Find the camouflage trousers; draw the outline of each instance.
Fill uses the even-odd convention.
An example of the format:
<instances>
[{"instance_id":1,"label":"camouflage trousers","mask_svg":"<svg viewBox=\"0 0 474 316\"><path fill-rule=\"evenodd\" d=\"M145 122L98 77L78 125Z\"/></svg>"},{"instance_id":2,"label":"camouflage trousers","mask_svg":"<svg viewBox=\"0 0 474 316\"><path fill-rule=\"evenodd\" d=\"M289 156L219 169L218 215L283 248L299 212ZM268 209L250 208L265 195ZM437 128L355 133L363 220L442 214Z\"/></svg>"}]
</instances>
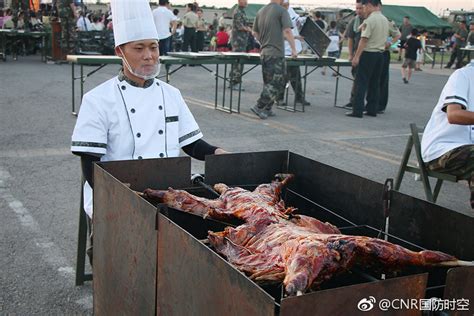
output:
<instances>
[{"instance_id":1,"label":"camouflage trousers","mask_svg":"<svg viewBox=\"0 0 474 316\"><path fill-rule=\"evenodd\" d=\"M433 171L445 173L453 175L460 179L467 180L469 183L471 194L471 207L474 208L474 145L463 145L448 152L436 159L427 163L427 168Z\"/></svg>"},{"instance_id":2,"label":"camouflage trousers","mask_svg":"<svg viewBox=\"0 0 474 316\"><path fill-rule=\"evenodd\" d=\"M242 64L232 64L230 74L230 80L232 85L240 84L242 80L242 76L244 65ZM246 52L246 45L232 45L232 52ZM245 39L245 44L248 42ZM243 43L243 40L239 41Z\"/></svg>"},{"instance_id":3,"label":"camouflage trousers","mask_svg":"<svg viewBox=\"0 0 474 316\"><path fill-rule=\"evenodd\" d=\"M235 85L236 84L240 84L242 80L242 74L244 65L242 64L232 64L231 69L230 76L231 84Z\"/></svg>"},{"instance_id":4,"label":"camouflage trousers","mask_svg":"<svg viewBox=\"0 0 474 316\"><path fill-rule=\"evenodd\" d=\"M286 82L288 82L289 81L295 93L296 100L299 101L303 101L303 95L301 79L301 74L300 67L298 66L287 66L287 71ZM283 99L283 94L282 97Z\"/></svg>"},{"instance_id":5,"label":"camouflage trousers","mask_svg":"<svg viewBox=\"0 0 474 316\"><path fill-rule=\"evenodd\" d=\"M286 81L286 63L284 57L271 56L267 56L263 55L261 59L262 72L264 85L260 97L257 102L257 107L261 109L271 109L274 102L279 99L284 90L285 85Z\"/></svg>"}]
</instances>

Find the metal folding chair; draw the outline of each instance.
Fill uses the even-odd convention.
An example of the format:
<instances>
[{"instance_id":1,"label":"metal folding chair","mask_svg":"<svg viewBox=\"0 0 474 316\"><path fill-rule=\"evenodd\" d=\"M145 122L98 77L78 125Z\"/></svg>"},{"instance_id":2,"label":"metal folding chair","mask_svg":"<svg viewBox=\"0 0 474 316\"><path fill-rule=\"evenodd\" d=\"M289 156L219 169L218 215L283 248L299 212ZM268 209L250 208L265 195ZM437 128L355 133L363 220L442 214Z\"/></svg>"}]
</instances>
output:
<instances>
[{"instance_id":1,"label":"metal folding chair","mask_svg":"<svg viewBox=\"0 0 474 316\"><path fill-rule=\"evenodd\" d=\"M420 175L427 201L435 203L439 194L443 181L457 182L459 180L456 176L444 173L430 171L426 166L422 158L421 149L421 144L419 134L423 132L423 128L418 128L415 123L410 124L411 135L409 137L395 182L394 189L399 191L405 172L415 173ZM415 150L415 155L417 162L417 166L409 164L409 160L413 147ZM434 189L432 191L429 179L431 177L437 179Z\"/></svg>"}]
</instances>

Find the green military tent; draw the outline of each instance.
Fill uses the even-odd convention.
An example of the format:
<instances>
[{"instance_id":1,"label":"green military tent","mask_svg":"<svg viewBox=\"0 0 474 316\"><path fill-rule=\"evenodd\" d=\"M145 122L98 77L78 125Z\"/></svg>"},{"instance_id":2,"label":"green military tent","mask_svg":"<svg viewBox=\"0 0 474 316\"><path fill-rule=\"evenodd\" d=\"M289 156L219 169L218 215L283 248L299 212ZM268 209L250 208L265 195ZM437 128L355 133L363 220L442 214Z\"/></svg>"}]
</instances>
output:
<instances>
[{"instance_id":1,"label":"green military tent","mask_svg":"<svg viewBox=\"0 0 474 316\"><path fill-rule=\"evenodd\" d=\"M258 10L264 6L266 5L264 4L248 4L244 11L245 11L246 15L248 20L252 21L255 20ZM233 15L235 10L238 8L238 4L236 4L226 12L231 19Z\"/></svg>"},{"instance_id":2,"label":"green military tent","mask_svg":"<svg viewBox=\"0 0 474 316\"><path fill-rule=\"evenodd\" d=\"M409 16L411 24L418 29L440 29L451 28L451 25L434 14L425 7L415 6L383 5L383 14L389 19L394 21L399 26L402 24L404 16ZM246 14L248 19L252 21L254 20L259 9L265 5L263 4L249 4L245 9ZM236 4L227 11L228 16L232 17L235 9L239 6Z\"/></svg>"},{"instance_id":3,"label":"green military tent","mask_svg":"<svg viewBox=\"0 0 474 316\"><path fill-rule=\"evenodd\" d=\"M423 29L440 29L451 28L450 24L435 15L425 7L415 6L407 6L387 5L383 5L382 10L384 15L389 19L394 21L398 27L401 25L405 16L410 16L410 23L416 28L420 30Z\"/></svg>"}]
</instances>

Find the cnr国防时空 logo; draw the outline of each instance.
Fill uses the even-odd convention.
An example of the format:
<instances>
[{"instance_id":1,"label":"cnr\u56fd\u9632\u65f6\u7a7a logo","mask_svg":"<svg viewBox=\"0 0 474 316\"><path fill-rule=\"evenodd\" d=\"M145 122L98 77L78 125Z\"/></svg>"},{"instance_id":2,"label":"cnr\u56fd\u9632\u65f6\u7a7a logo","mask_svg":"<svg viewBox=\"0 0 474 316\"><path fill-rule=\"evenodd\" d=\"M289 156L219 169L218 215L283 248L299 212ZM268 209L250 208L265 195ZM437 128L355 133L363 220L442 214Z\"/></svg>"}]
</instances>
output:
<instances>
[{"instance_id":1,"label":"cnr\u56fd\u9632\u65f6\u7a7a logo","mask_svg":"<svg viewBox=\"0 0 474 316\"><path fill-rule=\"evenodd\" d=\"M444 299L438 298L418 299L412 298L414 299L401 298L389 299L383 298L377 300L374 296L370 296L367 298L362 298L357 304L357 308L361 311L366 312L371 311L374 307L382 311L395 310L409 310L432 311L469 311L469 299L462 298L458 299Z\"/></svg>"}]
</instances>

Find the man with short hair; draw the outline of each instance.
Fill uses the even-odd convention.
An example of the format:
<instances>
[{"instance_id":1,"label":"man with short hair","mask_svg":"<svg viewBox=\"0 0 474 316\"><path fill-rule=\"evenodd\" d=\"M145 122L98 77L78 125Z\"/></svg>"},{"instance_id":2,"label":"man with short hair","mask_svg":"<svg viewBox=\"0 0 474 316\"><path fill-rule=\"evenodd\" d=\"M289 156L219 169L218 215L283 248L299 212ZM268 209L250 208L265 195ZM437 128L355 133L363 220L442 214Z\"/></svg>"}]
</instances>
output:
<instances>
[{"instance_id":1,"label":"man with short hair","mask_svg":"<svg viewBox=\"0 0 474 316\"><path fill-rule=\"evenodd\" d=\"M389 74L390 70L391 50L391 46L397 42L401 34L393 21L388 21L389 25L389 33L386 40L385 49L383 53L383 61L381 74L380 81L380 97L379 101L378 114L384 114L388 104L389 92ZM382 6L379 4L379 11L382 10Z\"/></svg>"},{"instance_id":2,"label":"man with short hair","mask_svg":"<svg viewBox=\"0 0 474 316\"><path fill-rule=\"evenodd\" d=\"M153 15L155 24L159 38L159 46L160 56L164 56L167 55L171 48L171 44L172 36L175 34L177 25L177 18L172 11L168 9L169 1L167 0L159 0L159 7L153 10ZM171 32L169 31L171 27Z\"/></svg>"},{"instance_id":3,"label":"man with short hair","mask_svg":"<svg viewBox=\"0 0 474 316\"><path fill-rule=\"evenodd\" d=\"M466 44L470 46L474 46L474 22L471 22L469 26L469 31L467 39L467 43Z\"/></svg>"},{"instance_id":4,"label":"man with short hair","mask_svg":"<svg viewBox=\"0 0 474 316\"><path fill-rule=\"evenodd\" d=\"M404 50L405 44L407 40L410 35L413 28L413 26L411 25L409 16L406 16L403 18L403 22L400 28L400 34L401 32L399 47L399 56L398 60L401 61L401 57Z\"/></svg>"},{"instance_id":5,"label":"man with short hair","mask_svg":"<svg viewBox=\"0 0 474 316\"><path fill-rule=\"evenodd\" d=\"M227 17L227 13L225 12L224 11L218 21L218 22L219 27L223 26L226 27L226 24L225 20Z\"/></svg>"},{"instance_id":6,"label":"man with short hair","mask_svg":"<svg viewBox=\"0 0 474 316\"><path fill-rule=\"evenodd\" d=\"M180 21L183 23L184 28L183 41L183 45L182 49L184 52L188 52L190 47L192 52L197 52L196 45L196 32L198 21L199 20L198 16L194 11L194 4L189 2L186 6L186 11L187 11Z\"/></svg>"},{"instance_id":7,"label":"man with short hair","mask_svg":"<svg viewBox=\"0 0 474 316\"><path fill-rule=\"evenodd\" d=\"M357 51L352 60L353 67L358 66L356 77L357 83L356 88L355 101L351 112L346 113L346 116L362 118L364 111L364 99L367 94L366 115L376 117L380 99L380 80L383 64L383 54L389 32L389 23L387 19L379 10L380 0L362 0L363 8L365 19L360 27L362 31L360 40Z\"/></svg>"},{"instance_id":8,"label":"man with short hair","mask_svg":"<svg viewBox=\"0 0 474 316\"><path fill-rule=\"evenodd\" d=\"M348 24L346 29L345 36L348 40L349 61L353 61L352 60L357 50L360 39L361 32L360 27L364 20L363 11L362 0L356 0L355 12L355 16ZM355 102L355 94L357 81L356 78L357 68L356 66L352 66L351 72L354 79L352 85L350 100L350 102L344 106L347 107L352 107Z\"/></svg>"},{"instance_id":9,"label":"man with short hair","mask_svg":"<svg viewBox=\"0 0 474 316\"><path fill-rule=\"evenodd\" d=\"M302 82L301 75L300 66L293 66L287 65L286 70L286 75L285 82L289 81L294 91L295 95L295 100L297 105L308 106L312 104L304 99L302 87ZM295 44L296 50L298 54L302 51L302 43L303 37L299 35L298 26L300 17L290 5L289 0L284 0L282 5L288 12L291 20L292 26L292 32L295 40ZM291 48L289 42L285 39L285 56L291 56ZM284 89L277 100L278 106L287 106L283 99L284 97Z\"/></svg>"},{"instance_id":10,"label":"man with short hair","mask_svg":"<svg viewBox=\"0 0 474 316\"><path fill-rule=\"evenodd\" d=\"M327 21L326 20L326 16L323 14L321 14L321 21L323 22L324 26L323 31L326 32L327 32L327 31L329 27L329 25Z\"/></svg>"},{"instance_id":11,"label":"man with short hair","mask_svg":"<svg viewBox=\"0 0 474 316\"><path fill-rule=\"evenodd\" d=\"M322 15L320 11L315 11L314 14L314 21L321 29L321 30L325 31L326 27L325 23L322 19Z\"/></svg>"},{"instance_id":12,"label":"man with short hair","mask_svg":"<svg viewBox=\"0 0 474 316\"><path fill-rule=\"evenodd\" d=\"M455 60L456 60L456 69L458 69L462 67L463 66L462 62L464 58L464 53L462 50L466 45L468 34L466 23L466 21L460 21L459 24L459 28L455 34L454 36L455 38L455 42L452 53L451 54L450 60L446 66L445 67L445 68L449 68L453 65Z\"/></svg>"},{"instance_id":13,"label":"man with short hair","mask_svg":"<svg viewBox=\"0 0 474 316\"><path fill-rule=\"evenodd\" d=\"M219 22L218 13L216 12L215 11L212 23L213 29L216 33L219 27Z\"/></svg>"},{"instance_id":14,"label":"man with short hair","mask_svg":"<svg viewBox=\"0 0 474 316\"><path fill-rule=\"evenodd\" d=\"M433 111L430 119L424 130L421 145L422 157L424 162L430 170L449 174L468 181L471 193L470 198L471 208L474 208L474 100L474 67L470 65L456 71L451 75L443 89L437 104Z\"/></svg>"},{"instance_id":15,"label":"man with short hair","mask_svg":"<svg viewBox=\"0 0 474 316\"><path fill-rule=\"evenodd\" d=\"M84 210L92 220L93 215L92 190L94 186L93 171L93 163L100 161L131 160L155 158L178 157L182 148L188 155L203 161L205 155L226 153L221 149L210 145L203 140L202 132L185 102L179 90L156 78L160 71L158 37L148 0L112 0L111 5L114 21L115 52L122 60L123 66L118 75L93 89L84 95L72 137L71 151L81 157L82 172L85 180L84 191Z\"/></svg>"},{"instance_id":16,"label":"man with short hair","mask_svg":"<svg viewBox=\"0 0 474 316\"><path fill-rule=\"evenodd\" d=\"M247 6L247 0L238 0L238 7L235 9L233 17L232 28L231 44L233 52L246 52L249 38L249 34L251 34L252 30L249 25L245 11L245 9ZM232 64L231 73L230 75L231 79L231 88L238 91L238 86L241 82L241 78L243 69L243 64Z\"/></svg>"},{"instance_id":17,"label":"man with short hair","mask_svg":"<svg viewBox=\"0 0 474 316\"><path fill-rule=\"evenodd\" d=\"M405 84L408 84L411 78L412 73L416 66L417 51L422 48L420 40L417 39L418 31L415 27L411 32L411 37L406 41L405 46L406 53L405 54L405 59L401 71L402 75L402 79Z\"/></svg>"},{"instance_id":18,"label":"man with short hair","mask_svg":"<svg viewBox=\"0 0 474 316\"><path fill-rule=\"evenodd\" d=\"M256 17L253 28L255 36L261 45L261 61L264 86L256 105L250 109L262 120L275 115L272 109L273 104L278 98L284 88L286 67L284 48L284 38L288 39L291 49L291 57L297 57L294 38L291 29L291 21L288 12L281 5L283 0L271 0L271 2L259 10Z\"/></svg>"},{"instance_id":19,"label":"man with short hair","mask_svg":"<svg viewBox=\"0 0 474 316\"><path fill-rule=\"evenodd\" d=\"M198 15L198 20L196 30L196 50L199 51L203 51L204 49L204 45L206 30L207 32L206 26L206 22L203 17L203 10L199 7L196 11L197 17Z\"/></svg>"}]
</instances>

